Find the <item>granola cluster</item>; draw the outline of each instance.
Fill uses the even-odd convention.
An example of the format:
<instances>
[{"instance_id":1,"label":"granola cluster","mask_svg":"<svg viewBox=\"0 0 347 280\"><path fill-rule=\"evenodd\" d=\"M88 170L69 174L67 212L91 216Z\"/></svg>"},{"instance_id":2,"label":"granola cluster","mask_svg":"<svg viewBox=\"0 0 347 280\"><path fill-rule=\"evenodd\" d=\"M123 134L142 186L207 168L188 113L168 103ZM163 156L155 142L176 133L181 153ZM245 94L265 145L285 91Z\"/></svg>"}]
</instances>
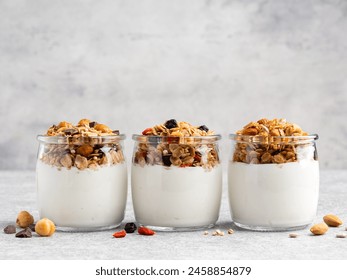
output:
<instances>
[{"instance_id":1,"label":"granola cluster","mask_svg":"<svg viewBox=\"0 0 347 280\"><path fill-rule=\"evenodd\" d=\"M119 135L119 130L111 130L108 126L86 119L81 119L76 126L64 121L50 127L45 136L58 137L58 143L53 143L45 144L40 158L45 163L60 168L64 167L68 169L75 167L82 171L87 168L96 169L100 166L118 164L124 162L124 157L120 143L113 141L106 141L103 137Z\"/></svg>"},{"instance_id":2,"label":"granola cluster","mask_svg":"<svg viewBox=\"0 0 347 280\"><path fill-rule=\"evenodd\" d=\"M171 119L162 124L146 129L141 134L145 136L139 141L137 149L134 154L134 163L142 166L149 165L162 165L168 167L172 166L181 167L196 167L200 166L207 169L210 169L219 164L218 147L211 139L211 143L202 143L201 138L194 139L194 136L209 136L214 135L214 132L208 129L205 125L199 126L193 126L186 122L178 122L174 119ZM192 137L188 141L186 137ZM163 137L159 140L157 136L158 136Z\"/></svg>"},{"instance_id":3,"label":"granola cluster","mask_svg":"<svg viewBox=\"0 0 347 280\"><path fill-rule=\"evenodd\" d=\"M190 124L186 122L178 122L174 119L170 119L163 124L157 125L153 127L145 129L142 133L143 135L164 136L186 137L193 136L205 136L212 135L215 133L214 132L208 129L205 125L197 126L193 126Z\"/></svg>"},{"instance_id":4,"label":"granola cluster","mask_svg":"<svg viewBox=\"0 0 347 280\"><path fill-rule=\"evenodd\" d=\"M64 121L61 122L57 125L52 125L47 131L46 136L63 136L68 137L72 136L72 138L88 137L103 136L115 135L119 135L119 130L112 130L107 126L88 119L81 119L76 126L68 122Z\"/></svg>"},{"instance_id":5,"label":"granola cluster","mask_svg":"<svg viewBox=\"0 0 347 280\"><path fill-rule=\"evenodd\" d=\"M299 145L300 136L307 136L308 134L301 129L297 124L287 122L285 119L275 119L271 120L265 119L261 119L256 122L252 122L248 124L241 130L236 133L238 137L233 156L233 162L242 162L250 164L280 164L298 161L300 157L298 150L306 147L303 144ZM312 149L311 145L307 143L306 148ZM295 135L297 138L290 137Z\"/></svg>"}]
</instances>

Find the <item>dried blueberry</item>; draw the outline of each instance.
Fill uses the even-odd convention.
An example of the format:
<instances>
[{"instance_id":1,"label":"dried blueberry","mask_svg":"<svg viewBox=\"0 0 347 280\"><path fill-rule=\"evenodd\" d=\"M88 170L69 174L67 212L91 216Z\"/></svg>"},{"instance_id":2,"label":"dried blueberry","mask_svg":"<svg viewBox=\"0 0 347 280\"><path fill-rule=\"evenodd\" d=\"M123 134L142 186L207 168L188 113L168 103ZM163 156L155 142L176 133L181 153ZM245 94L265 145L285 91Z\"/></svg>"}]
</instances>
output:
<instances>
[{"instance_id":1,"label":"dried blueberry","mask_svg":"<svg viewBox=\"0 0 347 280\"><path fill-rule=\"evenodd\" d=\"M16 233L16 227L13 225L9 225L4 228L4 232L7 234L12 234Z\"/></svg>"},{"instance_id":2,"label":"dried blueberry","mask_svg":"<svg viewBox=\"0 0 347 280\"><path fill-rule=\"evenodd\" d=\"M167 121L166 122L164 125L166 128L170 129L174 128L178 126L177 121L175 119L171 119Z\"/></svg>"},{"instance_id":3,"label":"dried blueberry","mask_svg":"<svg viewBox=\"0 0 347 280\"><path fill-rule=\"evenodd\" d=\"M171 166L171 162L170 159L171 155L163 155L162 158L163 164L166 166Z\"/></svg>"},{"instance_id":4,"label":"dried blueberry","mask_svg":"<svg viewBox=\"0 0 347 280\"><path fill-rule=\"evenodd\" d=\"M132 233L136 231L137 227L135 223L127 223L124 228L124 230L128 233Z\"/></svg>"},{"instance_id":5,"label":"dried blueberry","mask_svg":"<svg viewBox=\"0 0 347 280\"><path fill-rule=\"evenodd\" d=\"M15 235L15 237L20 238L30 238L32 237L32 233L30 229L31 228L27 228L19 232Z\"/></svg>"},{"instance_id":6,"label":"dried blueberry","mask_svg":"<svg viewBox=\"0 0 347 280\"><path fill-rule=\"evenodd\" d=\"M204 126L206 125L200 125L202 126L198 127L198 129L203 131L208 132L209 131L208 127Z\"/></svg>"}]
</instances>

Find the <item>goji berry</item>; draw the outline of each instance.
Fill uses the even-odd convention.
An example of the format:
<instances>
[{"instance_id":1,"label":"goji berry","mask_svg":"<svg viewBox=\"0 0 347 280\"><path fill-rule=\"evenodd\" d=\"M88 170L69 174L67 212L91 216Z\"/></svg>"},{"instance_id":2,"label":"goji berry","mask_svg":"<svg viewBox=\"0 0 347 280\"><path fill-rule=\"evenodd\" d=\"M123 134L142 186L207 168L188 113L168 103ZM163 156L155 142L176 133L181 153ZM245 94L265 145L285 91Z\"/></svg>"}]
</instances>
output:
<instances>
[{"instance_id":1,"label":"goji berry","mask_svg":"<svg viewBox=\"0 0 347 280\"><path fill-rule=\"evenodd\" d=\"M125 230L121 230L123 231L115 232L113 235L113 237L118 238L122 238L126 236L126 231Z\"/></svg>"},{"instance_id":2,"label":"goji berry","mask_svg":"<svg viewBox=\"0 0 347 280\"><path fill-rule=\"evenodd\" d=\"M197 154L195 154L194 159L199 162L201 161L201 156Z\"/></svg>"},{"instance_id":3,"label":"goji berry","mask_svg":"<svg viewBox=\"0 0 347 280\"><path fill-rule=\"evenodd\" d=\"M142 135L146 135L150 132L152 132L152 128L146 128L142 133Z\"/></svg>"},{"instance_id":4,"label":"goji berry","mask_svg":"<svg viewBox=\"0 0 347 280\"><path fill-rule=\"evenodd\" d=\"M141 235L154 235L155 233L154 231L148 228L142 226L138 228L138 233Z\"/></svg>"},{"instance_id":5,"label":"goji berry","mask_svg":"<svg viewBox=\"0 0 347 280\"><path fill-rule=\"evenodd\" d=\"M179 142L179 137L171 136L172 137L168 136L167 139L168 144L180 143Z\"/></svg>"}]
</instances>

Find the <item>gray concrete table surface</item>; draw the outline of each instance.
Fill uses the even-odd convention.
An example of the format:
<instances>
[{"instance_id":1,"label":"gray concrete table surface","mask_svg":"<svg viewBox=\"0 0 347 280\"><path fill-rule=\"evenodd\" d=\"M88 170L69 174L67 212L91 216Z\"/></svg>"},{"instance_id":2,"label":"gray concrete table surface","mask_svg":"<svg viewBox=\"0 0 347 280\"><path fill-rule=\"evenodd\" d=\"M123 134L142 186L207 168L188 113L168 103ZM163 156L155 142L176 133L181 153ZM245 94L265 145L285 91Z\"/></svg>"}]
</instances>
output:
<instances>
[{"instance_id":1,"label":"gray concrete table surface","mask_svg":"<svg viewBox=\"0 0 347 280\"><path fill-rule=\"evenodd\" d=\"M232 227L235 231L233 235L218 236L211 236L213 229L209 230L210 235L204 236L203 231L187 232L159 232L154 236L141 236L135 233L127 235L124 239L113 239L112 234L115 230L85 233L72 233L56 232L52 237L42 238L35 235L33 238L25 239L16 238L12 235L4 234L2 230L6 225L14 222L19 211L28 209L38 220L38 212L36 208L36 197L35 172L29 171L0 171L0 195L1 199L0 220L1 231L0 236L0 259L133 259L258 259L338 259L347 260L347 239L336 238L336 233L345 232L346 224L338 228L331 228L324 236L312 236L308 228L298 231L299 237L295 239L288 238L288 232L256 232L241 230L232 225L228 203L226 181L224 185L220 217L215 229L225 230ZM328 213L337 214L347 224L347 170L321 171L320 197L316 222L322 221L322 217ZM130 194L129 195L124 223L134 221L134 217Z\"/></svg>"}]
</instances>

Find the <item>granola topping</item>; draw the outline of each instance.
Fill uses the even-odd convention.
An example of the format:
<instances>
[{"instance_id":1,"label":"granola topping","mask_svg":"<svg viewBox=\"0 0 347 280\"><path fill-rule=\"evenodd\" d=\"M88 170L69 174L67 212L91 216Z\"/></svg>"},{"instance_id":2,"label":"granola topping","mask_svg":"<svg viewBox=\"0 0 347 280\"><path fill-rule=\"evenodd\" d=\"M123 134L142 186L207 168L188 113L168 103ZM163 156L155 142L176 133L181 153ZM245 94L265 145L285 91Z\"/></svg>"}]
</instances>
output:
<instances>
[{"instance_id":1,"label":"granola topping","mask_svg":"<svg viewBox=\"0 0 347 280\"><path fill-rule=\"evenodd\" d=\"M86 119L81 119L76 126L65 121L60 122L58 125L52 125L43 137L50 137L56 141L47 141L48 143L44 145L44 150L40 158L44 163L61 168L71 169L73 167L83 170L88 168L93 170L97 169L101 166L118 164L124 162L124 157L120 143L116 140L105 141L107 137L119 135L119 131L110 129L108 126Z\"/></svg>"},{"instance_id":2,"label":"granola topping","mask_svg":"<svg viewBox=\"0 0 347 280\"><path fill-rule=\"evenodd\" d=\"M205 125L198 126L194 126L186 122L178 122L174 119L170 119L163 124L156 125L144 130L139 138L137 148L134 155L134 163L142 166L149 165L162 165L168 167L172 166L181 167L196 167L200 166L207 169L210 169L219 164L218 149L217 145L214 142L215 140L206 143L201 140L205 136L215 136L213 131L209 130Z\"/></svg>"},{"instance_id":3,"label":"granola topping","mask_svg":"<svg viewBox=\"0 0 347 280\"><path fill-rule=\"evenodd\" d=\"M275 119L271 120L265 119L261 119L256 122L251 122L245 126L243 129L236 132L237 143L233 154L232 161L237 162L241 162L251 164L280 164L299 161L305 158L310 158L317 159L312 143L303 144L298 142L308 136L308 133L304 131L296 124L287 122L285 119Z\"/></svg>"},{"instance_id":4,"label":"granola topping","mask_svg":"<svg viewBox=\"0 0 347 280\"><path fill-rule=\"evenodd\" d=\"M156 125L153 127L145 129L142 133L143 135L164 136L175 136L179 137L198 136L203 136L214 135L214 132L208 129L205 125L197 126L193 126L190 124L186 122L178 122L174 119L170 119L163 124Z\"/></svg>"}]
</instances>

